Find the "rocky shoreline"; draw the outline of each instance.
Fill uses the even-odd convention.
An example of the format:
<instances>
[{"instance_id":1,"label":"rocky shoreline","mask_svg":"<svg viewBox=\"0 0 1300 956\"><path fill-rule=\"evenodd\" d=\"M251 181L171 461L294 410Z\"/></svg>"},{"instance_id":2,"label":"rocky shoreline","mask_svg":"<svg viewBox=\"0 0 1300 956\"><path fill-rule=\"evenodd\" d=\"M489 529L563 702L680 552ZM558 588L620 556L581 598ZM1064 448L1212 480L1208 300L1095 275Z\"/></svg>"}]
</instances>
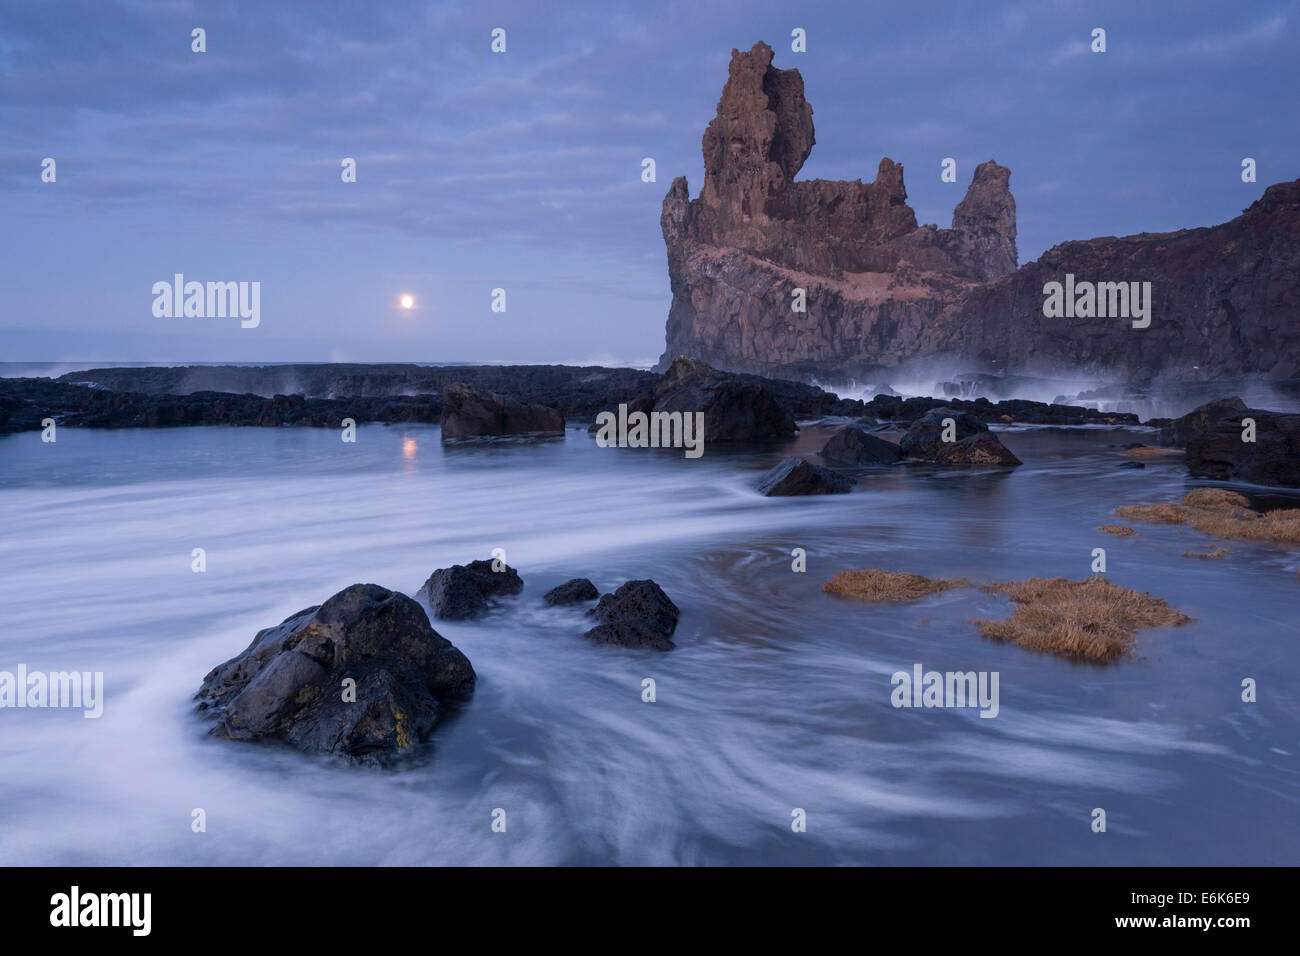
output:
<instances>
[{"instance_id":1,"label":"rocky shoreline","mask_svg":"<svg viewBox=\"0 0 1300 956\"><path fill-rule=\"evenodd\" d=\"M1132 413L1100 412L1092 408L1015 399L907 398L881 394L868 401L842 398L816 385L755 375L724 373L695 362L660 375L644 370L575 366L447 366L347 365L242 367L238 366L187 366L168 368L94 369L51 378L0 378L0 435L41 429L44 418L53 418L60 426L102 428L178 427L207 425L340 427L343 417L360 423L441 422L446 388L459 384L495 394L514 404L548 406L567 419L584 419L666 389L687 373L770 396L789 416L802 420L838 416L910 422L936 407L951 407L992 422L1052 425L1137 425L1140 419Z\"/></svg>"},{"instance_id":2,"label":"rocky shoreline","mask_svg":"<svg viewBox=\"0 0 1300 956\"><path fill-rule=\"evenodd\" d=\"M347 423L440 423L444 440L468 440L505 435L562 436L568 418L585 420L620 407L648 414L703 413L704 439L710 442L780 441L797 435L797 421L847 419L857 430L842 434L821 455L828 463L858 465L883 454L881 445L864 441L859 431L874 427L913 432L926 425L926 447L904 434L898 456L941 464L1019 464L1019 460L988 432L988 425L1155 427L1162 446L1186 448L1186 464L1193 477L1300 488L1300 414L1250 408L1237 396L1210 402L1176 419L1140 419L1136 414L1017 399L911 397L880 394L867 401L842 398L816 385L718 370L699 360L679 357L660 375L641 370L567 366L298 366L99 369L51 378L0 378L0 435L41 430L50 419L63 428L146 428L221 425L253 427L300 426L342 428ZM826 493L842 485L817 465L786 461L772 484L786 487L777 494ZM304 393L265 395L212 390L170 391L198 384L282 385L292 371ZM957 428L951 448L940 446L934 430L951 415ZM430 388L442 381L440 391L405 392L413 387ZM348 393L354 389L381 390L379 394Z\"/></svg>"},{"instance_id":3,"label":"rocky shoreline","mask_svg":"<svg viewBox=\"0 0 1300 956\"><path fill-rule=\"evenodd\" d=\"M717 110L702 137L704 184L693 199L685 177L675 177L663 201L661 218L672 296L662 366L685 353L728 368L779 375L796 368L823 378L847 375L870 378L916 360L953 360L975 367L1021 373L1044 363L1113 375L1133 383L1162 378L1188 381L1253 374L1277 381L1300 377L1297 275L1300 270L1300 180L1272 184L1236 218L1204 228L1063 242L1023 265L1018 262L1016 205L1009 168L990 160L975 166L948 228L919 222L909 203L902 165L883 157L871 182L796 178L816 145L813 115L799 70L775 67L773 48L761 41L747 51L734 49ZM1075 278L1108 286L1114 305L1102 300L1065 316L1044 307L1049 284L1071 284ZM1137 307L1135 290L1146 290L1145 307Z\"/></svg>"}]
</instances>

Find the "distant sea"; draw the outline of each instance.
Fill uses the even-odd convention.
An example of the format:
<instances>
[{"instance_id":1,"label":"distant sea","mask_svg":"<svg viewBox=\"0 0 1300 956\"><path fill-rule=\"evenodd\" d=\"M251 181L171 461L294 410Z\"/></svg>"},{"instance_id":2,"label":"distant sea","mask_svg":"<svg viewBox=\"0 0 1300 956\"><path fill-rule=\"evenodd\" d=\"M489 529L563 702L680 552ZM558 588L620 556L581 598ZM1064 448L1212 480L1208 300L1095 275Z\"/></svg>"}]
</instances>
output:
<instances>
[{"instance_id":1,"label":"distant sea","mask_svg":"<svg viewBox=\"0 0 1300 956\"><path fill-rule=\"evenodd\" d=\"M351 362L303 362L281 361L246 362L202 362L118 361L0 362L0 378L37 377L55 378L71 372L103 368L132 368L202 366L222 366L245 367L310 365L412 365L425 367L540 365L593 366L613 368L651 368L657 363L653 360L638 360L588 359L556 362L482 361L456 361L414 362L407 360Z\"/></svg>"}]
</instances>

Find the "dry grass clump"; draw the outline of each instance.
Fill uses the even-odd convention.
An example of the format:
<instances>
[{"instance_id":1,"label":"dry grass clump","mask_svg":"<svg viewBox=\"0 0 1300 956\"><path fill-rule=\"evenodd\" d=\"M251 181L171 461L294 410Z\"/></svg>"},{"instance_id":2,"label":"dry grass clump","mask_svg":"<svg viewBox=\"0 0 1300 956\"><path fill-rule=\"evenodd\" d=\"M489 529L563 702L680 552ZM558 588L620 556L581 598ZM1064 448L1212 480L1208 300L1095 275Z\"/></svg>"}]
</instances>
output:
<instances>
[{"instance_id":1,"label":"dry grass clump","mask_svg":"<svg viewBox=\"0 0 1300 956\"><path fill-rule=\"evenodd\" d=\"M1139 446L1123 450L1120 454L1137 459L1150 459L1184 454L1183 449L1149 446Z\"/></svg>"},{"instance_id":2,"label":"dry grass clump","mask_svg":"<svg viewBox=\"0 0 1300 956\"><path fill-rule=\"evenodd\" d=\"M1132 528L1121 525L1105 525L1098 527L1098 531L1120 537L1138 536L1138 532Z\"/></svg>"},{"instance_id":3,"label":"dry grass clump","mask_svg":"<svg viewBox=\"0 0 1300 956\"><path fill-rule=\"evenodd\" d=\"M1176 525L1185 523L1188 519L1188 509L1180 505L1171 503L1163 503L1154 505L1133 505L1123 506L1115 509L1114 515L1127 519L1152 523Z\"/></svg>"},{"instance_id":4,"label":"dry grass clump","mask_svg":"<svg viewBox=\"0 0 1300 956\"><path fill-rule=\"evenodd\" d=\"M1249 510L1249 501L1244 495L1221 488L1199 488L1187 493L1183 499L1183 504L1189 507L1213 509L1238 509Z\"/></svg>"},{"instance_id":5,"label":"dry grass clump","mask_svg":"<svg viewBox=\"0 0 1300 956\"><path fill-rule=\"evenodd\" d=\"M1217 547L1209 551L1205 552L1188 551L1184 552L1184 557L1203 559L1220 559L1231 553L1230 551L1221 547Z\"/></svg>"},{"instance_id":6,"label":"dry grass clump","mask_svg":"<svg viewBox=\"0 0 1300 956\"><path fill-rule=\"evenodd\" d=\"M1248 511L1249 518L1221 514L1195 515L1190 523L1197 530L1220 538L1256 541L1290 545L1300 545L1300 509L1274 509L1263 514Z\"/></svg>"},{"instance_id":7,"label":"dry grass clump","mask_svg":"<svg viewBox=\"0 0 1300 956\"><path fill-rule=\"evenodd\" d=\"M1247 498L1237 493L1217 488L1200 488L1189 492L1180 503L1123 506L1115 510L1116 515L1124 518L1163 524L1186 524L1200 532L1220 538L1300 545L1300 509L1276 509L1263 513L1250 510Z\"/></svg>"},{"instance_id":8,"label":"dry grass clump","mask_svg":"<svg viewBox=\"0 0 1300 956\"><path fill-rule=\"evenodd\" d=\"M968 586L965 580L929 578L909 572L891 572L875 569L841 571L822 587L823 592L838 596L870 601L887 602L901 602L914 601L926 596L953 588Z\"/></svg>"},{"instance_id":9,"label":"dry grass clump","mask_svg":"<svg viewBox=\"0 0 1300 956\"><path fill-rule=\"evenodd\" d=\"M1162 598L1113 584L1100 576L1077 581L1055 577L984 586L986 591L1007 595L1017 606L1012 616L1004 621L978 620L974 622L983 636L1000 641L1008 641L1026 649L1047 652L1079 660L1106 663L1131 652L1138 632L1149 628L1179 626L1193 619L1169 607Z\"/></svg>"}]
</instances>

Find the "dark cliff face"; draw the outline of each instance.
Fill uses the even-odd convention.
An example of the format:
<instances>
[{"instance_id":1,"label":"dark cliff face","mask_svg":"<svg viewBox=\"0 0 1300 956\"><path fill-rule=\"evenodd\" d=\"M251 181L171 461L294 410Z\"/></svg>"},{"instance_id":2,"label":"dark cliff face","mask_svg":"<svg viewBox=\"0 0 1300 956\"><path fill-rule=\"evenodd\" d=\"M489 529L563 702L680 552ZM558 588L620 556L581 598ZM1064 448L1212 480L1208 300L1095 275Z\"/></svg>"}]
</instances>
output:
<instances>
[{"instance_id":1,"label":"dark cliff face","mask_svg":"<svg viewBox=\"0 0 1300 956\"><path fill-rule=\"evenodd\" d=\"M774 69L771 48L760 42L747 52L734 51L724 92L702 141L707 176L699 198L691 201L685 178L673 180L661 216L673 296L662 368L676 355L690 355L731 370L765 373L799 370L809 373L891 367L912 359L942 356L1019 369L1057 365L1110 370L1141 379L1163 370L1204 378L1262 370L1278 378L1300 375L1300 251L1299 182L1275 185L1239 219L1211 229L1065 243L1017 271L1016 210L1008 169L990 161L978 166L948 229L918 225L906 198L902 166L884 158L873 182L793 181L815 143L812 115L798 71ZM1152 282L1152 322L1142 330L1121 318L1045 318L1043 284L1064 279L1067 272L1090 282ZM806 312L792 310L795 289L806 289Z\"/></svg>"},{"instance_id":2,"label":"dark cliff face","mask_svg":"<svg viewBox=\"0 0 1300 956\"><path fill-rule=\"evenodd\" d=\"M1219 378L1259 372L1277 380L1300 377L1300 181L1275 184L1237 218L1217 226L1167 233L1067 242L1048 250L1039 260L1010 275L973 290L945 316L948 348L962 355L994 354L1010 367L1023 367L1046 357L1072 366L1123 370L1136 379L1162 372L1190 379ZM1043 284L1062 280L1068 272L1083 280L1131 280L1151 283L1151 323L1143 330L1116 318L1050 318L1043 316Z\"/></svg>"}]
</instances>

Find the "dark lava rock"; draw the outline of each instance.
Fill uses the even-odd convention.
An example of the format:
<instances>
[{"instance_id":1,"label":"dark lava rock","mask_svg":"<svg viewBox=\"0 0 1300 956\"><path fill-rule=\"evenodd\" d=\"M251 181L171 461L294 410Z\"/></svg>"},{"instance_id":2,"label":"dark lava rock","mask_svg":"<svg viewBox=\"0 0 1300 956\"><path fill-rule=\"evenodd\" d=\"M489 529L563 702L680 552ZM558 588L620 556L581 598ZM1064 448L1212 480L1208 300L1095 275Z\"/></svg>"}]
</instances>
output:
<instances>
[{"instance_id":1,"label":"dark lava rock","mask_svg":"<svg viewBox=\"0 0 1300 956\"><path fill-rule=\"evenodd\" d=\"M628 402L618 404L626 404L628 416L638 412L648 414L654 410L655 400L653 394L647 393L639 396ZM601 426L599 422L593 421L589 426L587 430L589 434L596 435L600 430ZM606 409L617 416L617 406Z\"/></svg>"},{"instance_id":2,"label":"dark lava rock","mask_svg":"<svg viewBox=\"0 0 1300 956\"><path fill-rule=\"evenodd\" d=\"M1187 467L1191 476L1277 486L1300 487L1300 415L1246 408L1238 399L1229 399L1207 404L1176 420L1170 430L1174 437L1185 439ZM1243 441L1243 420L1249 418L1255 421L1255 442Z\"/></svg>"},{"instance_id":3,"label":"dark lava rock","mask_svg":"<svg viewBox=\"0 0 1300 956\"><path fill-rule=\"evenodd\" d=\"M953 443L940 443L940 450L933 462L939 464L948 465L967 464L990 465L1019 465L1023 463L1004 446L998 438L990 432L980 432Z\"/></svg>"},{"instance_id":4,"label":"dark lava rock","mask_svg":"<svg viewBox=\"0 0 1300 956\"><path fill-rule=\"evenodd\" d=\"M853 424L839 429L823 447L820 453L823 458L834 462L851 465L891 464L899 461L901 456L899 445L874 436L868 427L860 424Z\"/></svg>"},{"instance_id":5,"label":"dark lava rock","mask_svg":"<svg viewBox=\"0 0 1300 956\"><path fill-rule=\"evenodd\" d=\"M678 357L655 385L653 410L661 412L704 412L704 442L777 440L792 437L798 430L794 418L773 392L772 383L754 376L735 376L717 370L698 360Z\"/></svg>"},{"instance_id":6,"label":"dark lava rock","mask_svg":"<svg viewBox=\"0 0 1300 956\"><path fill-rule=\"evenodd\" d=\"M547 436L562 435L564 430L564 417L555 409L544 405L519 403L490 392L479 391L463 383L453 383L443 389L441 423L443 440L512 435L528 435Z\"/></svg>"},{"instance_id":7,"label":"dark lava rock","mask_svg":"<svg viewBox=\"0 0 1300 956\"><path fill-rule=\"evenodd\" d=\"M1161 438L1175 447L1185 447L1189 441L1221 422L1231 419L1239 422L1241 417L1250 415L1248 407L1240 397L1230 397L1209 402L1196 408L1184 415L1171 421L1161 429Z\"/></svg>"},{"instance_id":8,"label":"dark lava rock","mask_svg":"<svg viewBox=\"0 0 1300 956\"><path fill-rule=\"evenodd\" d=\"M899 422L913 422L933 409L946 407L956 411L969 412L981 421L1066 426L1089 424L1132 425L1139 424L1139 417L1134 413L1104 412L1086 407L1044 403L1020 399L1005 399L995 403L983 397L969 400L950 398L915 397L905 399L898 396L879 394L865 404L862 414L883 420Z\"/></svg>"},{"instance_id":9,"label":"dark lava rock","mask_svg":"<svg viewBox=\"0 0 1300 956\"><path fill-rule=\"evenodd\" d=\"M435 618L450 620L461 620L480 616L490 608L494 598L518 594L523 589L523 582L516 570L502 563L500 571L493 570L494 560L476 560L467 565L458 565L436 570L416 594L426 600Z\"/></svg>"},{"instance_id":10,"label":"dark lava rock","mask_svg":"<svg viewBox=\"0 0 1300 956\"><path fill-rule=\"evenodd\" d=\"M846 493L851 490L853 483L851 479L837 472L816 465L799 456L792 456L784 460L767 473L758 485L758 492L765 496L789 496Z\"/></svg>"},{"instance_id":11,"label":"dark lava rock","mask_svg":"<svg viewBox=\"0 0 1300 956\"><path fill-rule=\"evenodd\" d=\"M951 229L920 224L907 199L902 165L883 158L874 174L849 181L797 178L818 139L800 71L775 67L772 47L760 42L748 51L734 50L716 112L703 134L704 183L693 200L685 177L675 177L664 199L660 218L673 297L666 327L666 357L693 354L728 368L764 372L796 366L810 368L819 380L849 364L891 368L934 356L977 358L1009 371L1050 364L1113 370L1132 382L1158 374L1216 378L1256 373L1275 381L1300 377L1300 294L1300 180L1273 184L1237 218L1212 227L1063 242L1018 269L1016 212L1009 169L991 161L975 165L968 192L953 211ZM1149 281L1158 317L1136 342L1122 322L1044 320L1042 289L1067 275ZM788 306L794 284L807 290L810 315L793 315ZM864 295L855 273L878 275L883 294Z\"/></svg>"},{"instance_id":12,"label":"dark lava rock","mask_svg":"<svg viewBox=\"0 0 1300 956\"><path fill-rule=\"evenodd\" d=\"M931 461L938 460L945 445L954 444L968 438L988 431L988 426L971 414L945 406L941 406L927 411L912 423L899 441L899 450L904 457ZM948 418L954 419L955 435L953 442L942 442L944 427L943 421Z\"/></svg>"},{"instance_id":13,"label":"dark lava rock","mask_svg":"<svg viewBox=\"0 0 1300 956\"><path fill-rule=\"evenodd\" d=\"M105 388L39 378L0 379L0 434L40 429L43 418L54 418L61 427L122 428L227 425L270 427L283 425L340 428L345 417L358 421L433 423L438 420L438 397L433 395L331 399L278 394L269 397L199 390L180 395L113 391Z\"/></svg>"},{"instance_id":14,"label":"dark lava rock","mask_svg":"<svg viewBox=\"0 0 1300 956\"><path fill-rule=\"evenodd\" d=\"M567 605L598 599L599 591L588 578L574 578L548 591L543 597L543 601L549 605Z\"/></svg>"},{"instance_id":15,"label":"dark lava rock","mask_svg":"<svg viewBox=\"0 0 1300 956\"><path fill-rule=\"evenodd\" d=\"M305 752L334 755L355 763L380 764L416 748L451 707L472 695L476 677L468 658L432 628L424 609L411 598L373 584L356 584L338 593L321 605L296 613L277 626L261 630L243 653L209 672L196 696L200 712L217 720L211 735L236 740L282 740ZM355 681L355 701L344 700L346 679Z\"/></svg>"},{"instance_id":16,"label":"dark lava rock","mask_svg":"<svg viewBox=\"0 0 1300 956\"><path fill-rule=\"evenodd\" d=\"M176 397L200 391L269 397L278 393L302 395L306 398L372 402L387 401L403 402L415 396L430 407L434 423L441 412L441 393L447 385L459 382L527 404L538 403L558 408L566 417L589 416L628 396L648 391L659 376L645 370L559 365L457 366L328 363L320 364L245 366L193 366L95 369L64 374L57 382L92 384L99 390Z\"/></svg>"},{"instance_id":17,"label":"dark lava rock","mask_svg":"<svg viewBox=\"0 0 1300 956\"><path fill-rule=\"evenodd\" d=\"M653 580L629 580L612 593L603 595L596 607L587 613L601 622L583 635L598 643L637 648L647 647L665 651L673 649L675 645L670 639L675 630L681 611Z\"/></svg>"}]
</instances>

